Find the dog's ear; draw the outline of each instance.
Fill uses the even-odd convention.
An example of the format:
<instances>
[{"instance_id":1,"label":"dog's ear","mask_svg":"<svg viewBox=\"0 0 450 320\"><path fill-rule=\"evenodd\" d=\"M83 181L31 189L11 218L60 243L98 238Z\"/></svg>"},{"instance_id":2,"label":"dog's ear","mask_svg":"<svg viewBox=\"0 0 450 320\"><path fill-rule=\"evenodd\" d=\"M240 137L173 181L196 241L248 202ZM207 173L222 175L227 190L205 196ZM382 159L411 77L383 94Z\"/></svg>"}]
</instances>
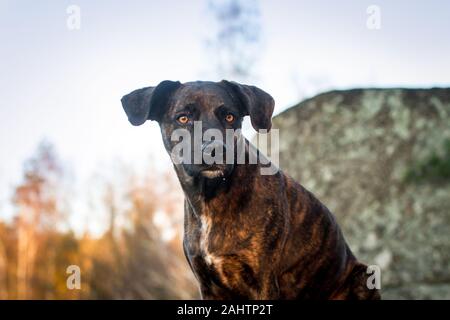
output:
<instances>
[{"instance_id":1,"label":"dog's ear","mask_svg":"<svg viewBox=\"0 0 450 320\"><path fill-rule=\"evenodd\" d=\"M136 90L122 97L121 102L131 124L138 126L142 124L147 120L153 120L160 121L161 119L168 100L171 94L181 85L180 82L169 81L167 80L162 82L155 87L148 87Z\"/></svg>"},{"instance_id":2,"label":"dog's ear","mask_svg":"<svg viewBox=\"0 0 450 320\"><path fill-rule=\"evenodd\" d=\"M244 115L249 115L251 120L252 125L256 130L265 129L270 130L272 124L271 120L275 102L271 95L260 89L254 86L238 84L240 83L223 80L220 82L230 89L231 93L241 104L244 109Z\"/></svg>"}]
</instances>

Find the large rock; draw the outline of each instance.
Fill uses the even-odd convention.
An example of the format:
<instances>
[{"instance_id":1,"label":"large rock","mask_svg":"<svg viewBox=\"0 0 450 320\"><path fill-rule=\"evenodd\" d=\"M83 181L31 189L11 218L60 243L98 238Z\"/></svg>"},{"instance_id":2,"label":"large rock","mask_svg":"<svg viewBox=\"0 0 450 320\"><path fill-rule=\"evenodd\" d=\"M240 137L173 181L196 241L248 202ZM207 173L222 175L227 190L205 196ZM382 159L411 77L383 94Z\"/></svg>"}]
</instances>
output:
<instances>
[{"instance_id":1,"label":"large rock","mask_svg":"<svg viewBox=\"0 0 450 320\"><path fill-rule=\"evenodd\" d=\"M319 95L285 111L274 118L273 128L280 129L280 167L317 196L336 216L353 251L359 259L369 264L378 264L382 271L382 293L384 299L397 298L419 299L434 298L450 299L450 89L357 89L345 91L333 91Z\"/></svg>"}]
</instances>

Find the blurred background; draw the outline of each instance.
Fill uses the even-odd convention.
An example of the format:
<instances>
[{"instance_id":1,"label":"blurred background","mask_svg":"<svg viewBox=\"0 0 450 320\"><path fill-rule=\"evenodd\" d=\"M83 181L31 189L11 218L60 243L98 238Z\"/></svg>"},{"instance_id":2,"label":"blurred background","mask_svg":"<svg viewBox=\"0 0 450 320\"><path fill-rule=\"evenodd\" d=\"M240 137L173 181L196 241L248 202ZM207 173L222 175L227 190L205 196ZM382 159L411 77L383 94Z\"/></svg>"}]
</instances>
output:
<instances>
[{"instance_id":1,"label":"blurred background","mask_svg":"<svg viewBox=\"0 0 450 320\"><path fill-rule=\"evenodd\" d=\"M274 127L280 130L281 168L309 189L334 212L353 251L367 264L378 264L382 270L382 292L385 298L450 299L450 41L450 3L446 1L284 1L255 0L133 1L0 1L0 299L190 299L199 297L196 283L182 253L183 196L164 150L156 122L133 128L127 121L119 99L130 91L168 79L182 81L227 79L256 85L270 93L276 101ZM68 289L66 268L72 264L81 267L81 289ZM243 132L251 139L255 133L246 120Z\"/></svg>"}]
</instances>

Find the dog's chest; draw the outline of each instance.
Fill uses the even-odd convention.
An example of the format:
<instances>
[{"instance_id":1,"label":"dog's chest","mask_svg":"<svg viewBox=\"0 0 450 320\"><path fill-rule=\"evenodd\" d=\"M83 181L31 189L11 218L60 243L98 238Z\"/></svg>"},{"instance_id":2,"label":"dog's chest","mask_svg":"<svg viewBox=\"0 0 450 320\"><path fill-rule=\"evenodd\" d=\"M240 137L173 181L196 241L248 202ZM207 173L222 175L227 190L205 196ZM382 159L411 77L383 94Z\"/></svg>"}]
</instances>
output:
<instances>
[{"instance_id":1,"label":"dog's chest","mask_svg":"<svg viewBox=\"0 0 450 320\"><path fill-rule=\"evenodd\" d=\"M222 262L222 258L218 255L220 254L216 249L215 251L210 239L211 237L212 223L213 223L211 218L205 215L203 215L200 220L200 230L198 242L199 246L199 251L205 262L209 266L214 266L217 268L221 268Z\"/></svg>"},{"instance_id":2,"label":"dog's chest","mask_svg":"<svg viewBox=\"0 0 450 320\"><path fill-rule=\"evenodd\" d=\"M199 280L209 286L213 285L233 291L237 288L241 291L244 285L242 282L246 282L250 279L253 285L255 282L253 268L246 254L246 250L238 249L231 231L222 225L215 224L212 218L207 215L203 215L199 220L195 230L188 239L184 239L187 241L187 254L196 275Z\"/></svg>"},{"instance_id":3,"label":"dog's chest","mask_svg":"<svg viewBox=\"0 0 450 320\"><path fill-rule=\"evenodd\" d=\"M206 215L202 215L197 224L193 227L191 232L185 239L188 258L199 280L209 286L213 283L217 285L223 286L227 283L226 276L226 257L224 254L223 247L218 247L215 243L220 242L226 244L224 239L222 239L222 234L217 232L217 227L213 227L213 222L211 218Z\"/></svg>"}]
</instances>

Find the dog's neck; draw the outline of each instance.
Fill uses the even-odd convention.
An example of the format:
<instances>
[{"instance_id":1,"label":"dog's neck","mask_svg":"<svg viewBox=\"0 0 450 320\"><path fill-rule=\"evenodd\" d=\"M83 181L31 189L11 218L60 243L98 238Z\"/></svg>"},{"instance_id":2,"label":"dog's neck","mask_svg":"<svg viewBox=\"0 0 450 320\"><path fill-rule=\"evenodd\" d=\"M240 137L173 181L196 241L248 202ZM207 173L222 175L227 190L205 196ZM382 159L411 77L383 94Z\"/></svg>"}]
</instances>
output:
<instances>
[{"instance_id":1,"label":"dog's neck","mask_svg":"<svg viewBox=\"0 0 450 320\"><path fill-rule=\"evenodd\" d=\"M256 164L250 164L246 162L243 164L236 163L232 172L228 175L223 177L211 178L200 176L189 176L180 164L174 165L174 167L188 203L196 215L200 215L203 210L205 205L216 206L226 206L232 202L239 203L241 197L245 197L246 201L250 199L254 182L262 173L262 167L266 167L268 161L266 158L263 166L260 161L263 156L259 154ZM249 153L257 149L250 149L250 142L245 138L245 159L249 159Z\"/></svg>"},{"instance_id":2,"label":"dog's neck","mask_svg":"<svg viewBox=\"0 0 450 320\"><path fill-rule=\"evenodd\" d=\"M193 205L198 202L206 202L213 201L214 199L228 196L233 185L249 185L252 181L257 173L259 168L259 164L237 164L229 175L224 177L210 178L202 176L197 176L193 177L188 175L179 165L174 165L175 170L179 179L182 188L188 201Z\"/></svg>"},{"instance_id":3,"label":"dog's neck","mask_svg":"<svg viewBox=\"0 0 450 320\"><path fill-rule=\"evenodd\" d=\"M218 178L210 179L203 177L190 177L180 168L175 166L176 171L187 202L194 214L198 217L205 211L205 206L219 210L224 207L228 207L234 203L241 203L246 201L240 198L251 199L252 189L255 180L260 173L260 168L258 164L237 164L230 175L224 178Z\"/></svg>"}]
</instances>

